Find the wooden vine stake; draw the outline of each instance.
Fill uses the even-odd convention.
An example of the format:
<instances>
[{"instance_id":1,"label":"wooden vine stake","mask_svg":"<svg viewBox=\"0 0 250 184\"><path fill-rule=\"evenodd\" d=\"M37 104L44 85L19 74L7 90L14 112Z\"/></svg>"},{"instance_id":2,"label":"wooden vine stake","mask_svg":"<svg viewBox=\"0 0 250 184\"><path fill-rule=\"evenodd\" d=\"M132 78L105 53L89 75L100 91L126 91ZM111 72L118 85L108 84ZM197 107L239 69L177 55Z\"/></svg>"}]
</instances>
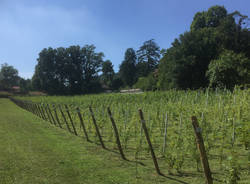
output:
<instances>
[{"instance_id":1,"label":"wooden vine stake","mask_svg":"<svg viewBox=\"0 0 250 184\"><path fill-rule=\"evenodd\" d=\"M43 106L45 110L45 114L46 113L48 118L47 117L47 121L48 119L49 121L52 125L53 123L48 112L47 107L48 106L44 105Z\"/></svg>"},{"instance_id":2,"label":"wooden vine stake","mask_svg":"<svg viewBox=\"0 0 250 184\"><path fill-rule=\"evenodd\" d=\"M39 104L36 104L39 114L39 117L43 119L43 115L41 111L40 106Z\"/></svg>"},{"instance_id":3,"label":"wooden vine stake","mask_svg":"<svg viewBox=\"0 0 250 184\"><path fill-rule=\"evenodd\" d=\"M35 103L33 105L35 112L36 116L40 117L40 115L39 115L37 107Z\"/></svg>"},{"instance_id":4,"label":"wooden vine stake","mask_svg":"<svg viewBox=\"0 0 250 184\"><path fill-rule=\"evenodd\" d=\"M26 110L30 112L31 112L30 106L29 102L26 102Z\"/></svg>"},{"instance_id":5,"label":"wooden vine stake","mask_svg":"<svg viewBox=\"0 0 250 184\"><path fill-rule=\"evenodd\" d=\"M76 109L78 116L80 120L81 125L82 127L87 141L89 141L88 135L83 121L81 113L80 114L80 109L77 107Z\"/></svg>"},{"instance_id":6,"label":"wooden vine stake","mask_svg":"<svg viewBox=\"0 0 250 184\"><path fill-rule=\"evenodd\" d=\"M103 149L106 149L104 144L100 133L95 119L93 111L90 105L89 107L89 111L90 111L94 126L95 126L97 136L98 136L100 142Z\"/></svg>"},{"instance_id":7,"label":"wooden vine stake","mask_svg":"<svg viewBox=\"0 0 250 184\"><path fill-rule=\"evenodd\" d=\"M31 113L33 113L32 105L31 102L28 102L28 108Z\"/></svg>"},{"instance_id":8,"label":"wooden vine stake","mask_svg":"<svg viewBox=\"0 0 250 184\"><path fill-rule=\"evenodd\" d=\"M47 121L48 121L48 117L46 116L46 112L44 106L44 104L41 104L41 108L44 116L44 120Z\"/></svg>"},{"instance_id":9,"label":"wooden vine stake","mask_svg":"<svg viewBox=\"0 0 250 184\"><path fill-rule=\"evenodd\" d=\"M72 119L70 114L68 106L65 104L66 111L70 120L71 124L73 128L74 134L77 135L77 131L76 130Z\"/></svg>"},{"instance_id":10,"label":"wooden vine stake","mask_svg":"<svg viewBox=\"0 0 250 184\"><path fill-rule=\"evenodd\" d=\"M146 125L144 118L143 113L141 109L139 109L139 113L141 121L142 127L144 131L147 142L148 142L149 148L151 152L152 157L155 167L157 174L162 175L163 175L160 171L156 157L154 152L153 147L151 143L149 135L147 130Z\"/></svg>"},{"instance_id":11,"label":"wooden vine stake","mask_svg":"<svg viewBox=\"0 0 250 184\"><path fill-rule=\"evenodd\" d=\"M42 115L42 117L46 122L46 117L44 113L44 111L41 104L40 103L39 107L41 111Z\"/></svg>"},{"instance_id":12,"label":"wooden vine stake","mask_svg":"<svg viewBox=\"0 0 250 184\"><path fill-rule=\"evenodd\" d=\"M58 117L56 109L56 107L53 103L53 108L56 119L57 122L60 128L62 128L62 126Z\"/></svg>"},{"instance_id":13,"label":"wooden vine stake","mask_svg":"<svg viewBox=\"0 0 250 184\"><path fill-rule=\"evenodd\" d=\"M35 104L36 110L37 110L37 114L39 118L43 118L42 117L37 104Z\"/></svg>"},{"instance_id":14,"label":"wooden vine stake","mask_svg":"<svg viewBox=\"0 0 250 184\"><path fill-rule=\"evenodd\" d=\"M47 105L48 112L51 117L52 121L55 126L57 126L56 122L53 116L50 108L48 104Z\"/></svg>"},{"instance_id":15,"label":"wooden vine stake","mask_svg":"<svg viewBox=\"0 0 250 184\"><path fill-rule=\"evenodd\" d=\"M68 131L72 133L72 132L67 121L62 109L60 105L58 106L64 121L67 127Z\"/></svg>"},{"instance_id":16,"label":"wooden vine stake","mask_svg":"<svg viewBox=\"0 0 250 184\"><path fill-rule=\"evenodd\" d=\"M201 129L198 124L197 118L194 116L192 116L192 123L194 130L196 138L197 146L200 152L200 158L203 166L204 172L206 178L207 184L213 184L212 174L211 173L208 160L207 157L203 140L201 132Z\"/></svg>"},{"instance_id":17,"label":"wooden vine stake","mask_svg":"<svg viewBox=\"0 0 250 184\"><path fill-rule=\"evenodd\" d=\"M164 139L163 150L163 154L165 154L166 146L167 134L168 120L168 116L166 112L165 122L164 135Z\"/></svg>"},{"instance_id":18,"label":"wooden vine stake","mask_svg":"<svg viewBox=\"0 0 250 184\"><path fill-rule=\"evenodd\" d=\"M107 110L112 124L116 138L116 142L120 153L122 158L122 159L127 160L125 156L120 142L119 135L115 122L112 116L112 114L110 109L108 106Z\"/></svg>"},{"instance_id":19,"label":"wooden vine stake","mask_svg":"<svg viewBox=\"0 0 250 184\"><path fill-rule=\"evenodd\" d=\"M35 112L34 107L32 102L30 103L31 111L35 116Z\"/></svg>"}]
</instances>

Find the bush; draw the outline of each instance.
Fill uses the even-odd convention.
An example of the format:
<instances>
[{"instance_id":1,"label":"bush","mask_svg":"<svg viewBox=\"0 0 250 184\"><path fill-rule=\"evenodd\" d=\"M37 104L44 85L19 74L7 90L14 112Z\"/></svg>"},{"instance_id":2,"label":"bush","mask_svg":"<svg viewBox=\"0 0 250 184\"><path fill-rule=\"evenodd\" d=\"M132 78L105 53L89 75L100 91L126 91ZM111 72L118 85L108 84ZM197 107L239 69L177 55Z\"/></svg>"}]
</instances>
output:
<instances>
[{"instance_id":1,"label":"bush","mask_svg":"<svg viewBox=\"0 0 250 184\"><path fill-rule=\"evenodd\" d=\"M235 52L229 50L225 50L219 57L218 59L214 60L211 61L208 68L207 75L209 79L209 83L210 87L215 87L231 89L232 90L235 86L236 85L246 85L250 84L250 59L245 56L244 54L240 53L241 54L233 53Z\"/></svg>"},{"instance_id":2,"label":"bush","mask_svg":"<svg viewBox=\"0 0 250 184\"><path fill-rule=\"evenodd\" d=\"M157 89L156 84L157 81L156 80L153 74L150 74L146 77L140 77L137 82L134 86L135 88L139 88L145 91L154 90L156 90Z\"/></svg>"}]
</instances>

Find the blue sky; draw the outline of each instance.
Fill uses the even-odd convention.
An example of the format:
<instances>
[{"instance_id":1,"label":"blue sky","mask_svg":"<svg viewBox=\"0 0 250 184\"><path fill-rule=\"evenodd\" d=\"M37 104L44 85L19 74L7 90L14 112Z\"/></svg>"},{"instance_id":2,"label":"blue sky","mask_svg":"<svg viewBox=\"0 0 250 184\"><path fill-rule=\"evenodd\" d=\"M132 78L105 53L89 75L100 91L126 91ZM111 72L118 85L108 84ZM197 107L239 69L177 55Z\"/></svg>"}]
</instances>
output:
<instances>
[{"instance_id":1,"label":"blue sky","mask_svg":"<svg viewBox=\"0 0 250 184\"><path fill-rule=\"evenodd\" d=\"M37 62L36 60L40 51L44 48L51 47L67 47L71 45L77 45L94 44L96 47L96 51L104 52L105 58L111 60L114 65L114 69L117 71L124 57L124 53L126 49L131 47L137 50L145 41L153 38L161 48L169 48L173 40L180 34L188 30L194 15L197 11L203 11L214 5L224 5L229 12L236 10L240 11L244 15L250 16L250 0L0 0L0 64L7 63L15 67L19 71L19 75L26 78L31 78L34 72L34 68Z\"/></svg>"}]
</instances>

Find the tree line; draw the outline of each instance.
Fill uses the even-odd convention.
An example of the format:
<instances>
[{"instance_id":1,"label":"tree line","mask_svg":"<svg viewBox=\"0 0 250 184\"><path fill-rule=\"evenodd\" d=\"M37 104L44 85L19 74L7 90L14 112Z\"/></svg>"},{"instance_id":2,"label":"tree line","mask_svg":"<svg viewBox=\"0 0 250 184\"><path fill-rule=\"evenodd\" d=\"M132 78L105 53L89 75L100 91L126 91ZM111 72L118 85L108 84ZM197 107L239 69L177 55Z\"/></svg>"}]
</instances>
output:
<instances>
[{"instance_id":1,"label":"tree line","mask_svg":"<svg viewBox=\"0 0 250 184\"><path fill-rule=\"evenodd\" d=\"M241 14L237 11L229 14L223 6L214 6L205 11L196 13L190 26L190 30L179 36L179 38L174 40L171 48L167 49L164 56L161 60L159 68L159 78L157 85L159 89L167 89L171 88L184 89L193 89L209 87L216 87L232 89L235 85L246 85L250 83L250 41L249 18Z\"/></svg>"},{"instance_id":2,"label":"tree line","mask_svg":"<svg viewBox=\"0 0 250 184\"><path fill-rule=\"evenodd\" d=\"M31 90L32 90L32 84L30 79L25 79L19 76L18 74L18 70L11 66L6 63L5 63L1 65L0 74L0 92L1 90L6 91L11 91L12 89L12 87L16 86L20 87L20 92L22 93L26 93Z\"/></svg>"},{"instance_id":3,"label":"tree line","mask_svg":"<svg viewBox=\"0 0 250 184\"><path fill-rule=\"evenodd\" d=\"M177 89L194 89L210 87L214 88L218 87L223 88L233 89L235 85L249 86L250 82L250 39L249 18L237 11L230 13L222 6L213 6L206 11L196 13L190 26L190 30L182 34L174 40L171 47L167 49L161 49L153 39L144 42L137 51L130 47L125 51L124 58L119 67L119 71L115 72L111 60L104 60L104 54L101 52L95 52L95 45L76 46L53 48L49 47L42 50L39 55L32 80L30 85L33 90L39 90L51 94L65 95L102 92L104 90L117 90L121 88L140 88L144 90L166 90L174 88ZM0 87L2 82L0 71Z\"/></svg>"},{"instance_id":4,"label":"tree line","mask_svg":"<svg viewBox=\"0 0 250 184\"><path fill-rule=\"evenodd\" d=\"M95 93L103 91L104 89L117 90L123 87L134 87L139 77L146 77L157 68L160 58L160 47L152 40L150 40L143 43L143 44L137 52L132 48L128 48L125 53L124 59L121 64L117 73L114 71L112 62L109 60L104 61L104 54L101 52L95 52L95 45L85 45L84 47L76 46L71 46L67 48L60 47L55 49L51 48L43 49L39 54L38 63L35 69L35 73L32 79L33 87L38 90L44 91L50 94L72 94Z\"/></svg>"}]
</instances>

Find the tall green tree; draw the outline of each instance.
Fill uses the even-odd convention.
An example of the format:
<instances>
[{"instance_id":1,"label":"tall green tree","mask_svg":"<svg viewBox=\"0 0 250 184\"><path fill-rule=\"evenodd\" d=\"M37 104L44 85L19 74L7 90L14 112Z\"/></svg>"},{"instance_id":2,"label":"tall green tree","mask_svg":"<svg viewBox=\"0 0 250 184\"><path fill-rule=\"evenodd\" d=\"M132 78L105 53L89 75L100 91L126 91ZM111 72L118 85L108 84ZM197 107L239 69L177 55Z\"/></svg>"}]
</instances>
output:
<instances>
[{"instance_id":1,"label":"tall green tree","mask_svg":"<svg viewBox=\"0 0 250 184\"><path fill-rule=\"evenodd\" d=\"M120 66L119 73L121 78L125 85L129 86L131 87L136 81L136 61L137 59L136 54L133 48L128 48L125 53L124 59Z\"/></svg>"},{"instance_id":2,"label":"tall green tree","mask_svg":"<svg viewBox=\"0 0 250 184\"><path fill-rule=\"evenodd\" d=\"M151 40L145 41L142 46L141 46L137 52L138 63L137 66L137 72L139 76L137 77L146 76L149 74L149 73L154 71L157 67L159 63L160 57L161 55L160 48L152 38Z\"/></svg>"},{"instance_id":3,"label":"tall green tree","mask_svg":"<svg viewBox=\"0 0 250 184\"><path fill-rule=\"evenodd\" d=\"M111 88L114 90L118 90L124 85L119 72L117 74L116 72L113 79Z\"/></svg>"},{"instance_id":4,"label":"tall green tree","mask_svg":"<svg viewBox=\"0 0 250 184\"><path fill-rule=\"evenodd\" d=\"M175 88L180 89L195 89L208 86L208 80L206 76L206 72L210 61L218 56L219 49L217 44L217 40L214 36L213 28L205 28L196 31L188 32L183 34L177 39L172 43L172 47L168 49L166 53L162 59L159 67L159 71L158 88L163 89Z\"/></svg>"},{"instance_id":5,"label":"tall green tree","mask_svg":"<svg viewBox=\"0 0 250 184\"><path fill-rule=\"evenodd\" d=\"M22 93L26 93L32 90L31 80L30 79L26 79L20 78L19 84L20 88L20 90Z\"/></svg>"},{"instance_id":6,"label":"tall green tree","mask_svg":"<svg viewBox=\"0 0 250 184\"><path fill-rule=\"evenodd\" d=\"M114 77L115 73L114 71L112 62L110 60L106 60L108 61L103 62L102 67L102 79L105 85L108 85L106 86L111 87L112 85L112 84Z\"/></svg>"},{"instance_id":7,"label":"tall green tree","mask_svg":"<svg viewBox=\"0 0 250 184\"><path fill-rule=\"evenodd\" d=\"M215 27L219 26L221 21L226 17L227 17L227 10L222 6L212 6L212 7L207 10L209 11L203 12L199 12L195 14L193 21L191 25L191 31L193 31L207 27Z\"/></svg>"},{"instance_id":8,"label":"tall green tree","mask_svg":"<svg viewBox=\"0 0 250 184\"><path fill-rule=\"evenodd\" d=\"M32 89L36 90L41 91L42 89L41 81L39 77L39 69L40 71L38 63L35 67L35 71L32 77L31 81Z\"/></svg>"},{"instance_id":9,"label":"tall green tree","mask_svg":"<svg viewBox=\"0 0 250 184\"><path fill-rule=\"evenodd\" d=\"M80 46L70 46L70 47L65 49L65 51L66 59L61 58L63 63L63 69L59 70L58 71L58 72L62 72L63 71L65 73L61 73L61 76L64 76L66 80L67 88L67 91L71 94L78 94L82 92L84 83L83 80L83 68L82 64L83 64L81 59L82 55Z\"/></svg>"},{"instance_id":10,"label":"tall green tree","mask_svg":"<svg viewBox=\"0 0 250 184\"><path fill-rule=\"evenodd\" d=\"M95 45L85 45L84 47L76 46L72 46L68 48L62 48L62 47L55 49L50 48L42 50L39 54L38 63L35 69L35 73L32 79L32 83L34 88L45 91L50 94L76 94L94 92L99 90L100 86L98 83L98 72L100 72L103 60L103 53L95 53Z\"/></svg>"},{"instance_id":11,"label":"tall green tree","mask_svg":"<svg viewBox=\"0 0 250 184\"><path fill-rule=\"evenodd\" d=\"M43 49L39 54L39 58L37 59L38 63L35 69L35 73L33 77L33 82L34 82L38 85L33 87L36 87L39 86L39 90L42 90L50 94L59 94L60 90L61 90L59 86L58 73L56 73L57 64L59 64L56 61L56 53L57 53L56 49L50 47L47 49Z\"/></svg>"},{"instance_id":12,"label":"tall green tree","mask_svg":"<svg viewBox=\"0 0 250 184\"><path fill-rule=\"evenodd\" d=\"M94 51L96 47L93 45L85 45L81 50L82 56L82 60L83 78L84 86L83 91L87 93L99 91L101 86L98 80L98 73L101 71L102 67L103 60L104 54L101 52L98 53Z\"/></svg>"},{"instance_id":13,"label":"tall green tree","mask_svg":"<svg viewBox=\"0 0 250 184\"><path fill-rule=\"evenodd\" d=\"M0 76L0 88L7 90L16 85L18 85L19 81L18 73L17 69L16 69L12 66L11 66L6 63L5 63L1 65Z\"/></svg>"},{"instance_id":14,"label":"tall green tree","mask_svg":"<svg viewBox=\"0 0 250 184\"><path fill-rule=\"evenodd\" d=\"M237 54L243 53L247 57L249 58L250 42L250 31L243 23L247 21L247 16L242 16L238 11L228 14L225 8L221 6L213 6L206 11L198 12L195 16L190 28L191 30L182 34L172 43L172 47L167 50L161 60L159 68L159 74L157 87L161 89L167 89L171 88L186 89L188 88L193 89L208 87L210 80L206 74L209 65L212 60L217 60L221 54L226 49L231 50Z\"/></svg>"}]
</instances>

